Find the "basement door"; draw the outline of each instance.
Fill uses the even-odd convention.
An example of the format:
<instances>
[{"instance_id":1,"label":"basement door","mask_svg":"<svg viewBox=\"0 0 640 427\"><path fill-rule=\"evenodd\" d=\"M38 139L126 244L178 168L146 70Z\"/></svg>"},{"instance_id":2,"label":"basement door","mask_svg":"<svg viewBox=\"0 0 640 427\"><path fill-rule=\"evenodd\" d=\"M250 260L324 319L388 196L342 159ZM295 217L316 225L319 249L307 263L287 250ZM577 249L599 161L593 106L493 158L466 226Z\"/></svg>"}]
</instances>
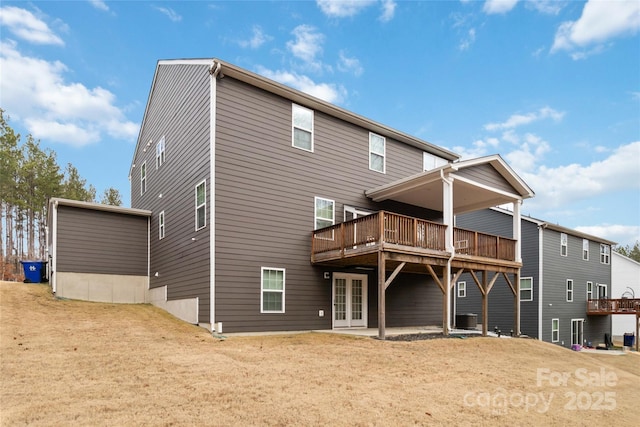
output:
<instances>
[{"instance_id":1,"label":"basement door","mask_svg":"<svg viewBox=\"0 0 640 427\"><path fill-rule=\"evenodd\" d=\"M357 274L333 273L333 328L367 327L367 275Z\"/></svg>"},{"instance_id":2,"label":"basement door","mask_svg":"<svg viewBox=\"0 0 640 427\"><path fill-rule=\"evenodd\" d=\"M573 345L578 344L583 345L583 327L584 319L571 319L571 338L572 336L571 343Z\"/></svg>"}]
</instances>

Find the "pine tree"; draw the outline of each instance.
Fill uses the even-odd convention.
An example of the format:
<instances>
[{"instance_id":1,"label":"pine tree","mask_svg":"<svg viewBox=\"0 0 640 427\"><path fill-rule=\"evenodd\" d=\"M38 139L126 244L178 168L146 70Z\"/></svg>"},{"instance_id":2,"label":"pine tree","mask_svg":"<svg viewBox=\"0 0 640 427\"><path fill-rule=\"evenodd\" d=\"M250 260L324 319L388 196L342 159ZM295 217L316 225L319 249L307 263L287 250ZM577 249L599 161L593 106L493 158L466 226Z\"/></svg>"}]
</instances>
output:
<instances>
[{"instance_id":1,"label":"pine tree","mask_svg":"<svg viewBox=\"0 0 640 427\"><path fill-rule=\"evenodd\" d=\"M76 168L70 163L68 163L65 172L65 179L62 188L62 196L67 199L90 202L95 202L96 190L91 184L87 189L86 187L86 179L81 178Z\"/></svg>"},{"instance_id":2,"label":"pine tree","mask_svg":"<svg viewBox=\"0 0 640 427\"><path fill-rule=\"evenodd\" d=\"M122 206L122 201L121 196L118 190L112 187L108 187L110 188L105 189L101 199L100 203L108 205L117 206Z\"/></svg>"},{"instance_id":3,"label":"pine tree","mask_svg":"<svg viewBox=\"0 0 640 427\"><path fill-rule=\"evenodd\" d=\"M636 241L633 246L629 245L624 247L620 246L614 248L615 251L625 256L638 262L640 262L640 241Z\"/></svg>"}]
</instances>

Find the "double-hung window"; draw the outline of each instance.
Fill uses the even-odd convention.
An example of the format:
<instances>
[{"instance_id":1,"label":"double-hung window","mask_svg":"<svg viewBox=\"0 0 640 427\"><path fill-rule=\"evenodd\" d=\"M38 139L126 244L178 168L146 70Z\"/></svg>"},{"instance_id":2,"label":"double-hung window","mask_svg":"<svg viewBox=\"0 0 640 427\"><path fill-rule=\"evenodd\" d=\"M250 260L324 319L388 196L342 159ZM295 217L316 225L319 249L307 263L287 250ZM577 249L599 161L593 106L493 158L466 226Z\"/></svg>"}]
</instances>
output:
<instances>
[{"instance_id":1,"label":"double-hung window","mask_svg":"<svg viewBox=\"0 0 640 427\"><path fill-rule=\"evenodd\" d=\"M143 162L140 169L140 181L141 195L145 193L146 191L146 162Z\"/></svg>"},{"instance_id":2,"label":"double-hung window","mask_svg":"<svg viewBox=\"0 0 640 427\"><path fill-rule=\"evenodd\" d=\"M206 181L203 181L196 185L195 190L195 231L200 230L206 226Z\"/></svg>"},{"instance_id":3,"label":"double-hung window","mask_svg":"<svg viewBox=\"0 0 640 427\"><path fill-rule=\"evenodd\" d=\"M159 223L158 222L159 226L158 233L159 239L163 239L165 236L165 213L163 210L159 215L158 219Z\"/></svg>"},{"instance_id":4,"label":"double-hung window","mask_svg":"<svg viewBox=\"0 0 640 427\"><path fill-rule=\"evenodd\" d=\"M279 268L261 267L261 313L285 313L285 269Z\"/></svg>"},{"instance_id":5,"label":"double-hung window","mask_svg":"<svg viewBox=\"0 0 640 427\"><path fill-rule=\"evenodd\" d=\"M315 228L316 230L334 225L335 221L335 201L318 197L315 197Z\"/></svg>"},{"instance_id":6,"label":"double-hung window","mask_svg":"<svg viewBox=\"0 0 640 427\"><path fill-rule=\"evenodd\" d=\"M561 233L561 256L567 256L568 250L568 237L566 233Z\"/></svg>"},{"instance_id":7,"label":"double-hung window","mask_svg":"<svg viewBox=\"0 0 640 427\"><path fill-rule=\"evenodd\" d=\"M314 140L313 142L314 113L313 111L295 104L292 104L292 146L298 148L308 151L313 152L313 148Z\"/></svg>"},{"instance_id":8,"label":"double-hung window","mask_svg":"<svg viewBox=\"0 0 640 427\"><path fill-rule=\"evenodd\" d=\"M600 262L603 264L609 264L610 262L610 246L605 244L600 244Z\"/></svg>"},{"instance_id":9,"label":"double-hung window","mask_svg":"<svg viewBox=\"0 0 640 427\"><path fill-rule=\"evenodd\" d=\"M383 137L374 133L369 133L369 166L370 170L379 171L377 172L385 173L386 169L386 139Z\"/></svg>"},{"instance_id":10,"label":"double-hung window","mask_svg":"<svg viewBox=\"0 0 640 427\"><path fill-rule=\"evenodd\" d=\"M156 145L156 169L158 169L165 161L165 137L163 136L158 142Z\"/></svg>"},{"instance_id":11,"label":"double-hung window","mask_svg":"<svg viewBox=\"0 0 640 427\"><path fill-rule=\"evenodd\" d=\"M592 299L593 299L593 283L589 281L587 282L586 283L586 296L587 300Z\"/></svg>"},{"instance_id":12,"label":"double-hung window","mask_svg":"<svg viewBox=\"0 0 640 427\"><path fill-rule=\"evenodd\" d=\"M457 283L458 298L462 298L466 297L466 282L464 281L462 281Z\"/></svg>"},{"instance_id":13,"label":"double-hung window","mask_svg":"<svg viewBox=\"0 0 640 427\"><path fill-rule=\"evenodd\" d=\"M571 279L567 279L566 284L566 301L569 302L573 302L573 280Z\"/></svg>"},{"instance_id":14,"label":"double-hung window","mask_svg":"<svg viewBox=\"0 0 640 427\"><path fill-rule=\"evenodd\" d=\"M583 247L582 251L583 255L582 254L583 260L589 260L589 240L587 239L583 239Z\"/></svg>"},{"instance_id":15,"label":"double-hung window","mask_svg":"<svg viewBox=\"0 0 640 427\"><path fill-rule=\"evenodd\" d=\"M520 279L520 301L533 301L533 277L525 277Z\"/></svg>"},{"instance_id":16,"label":"double-hung window","mask_svg":"<svg viewBox=\"0 0 640 427\"><path fill-rule=\"evenodd\" d=\"M552 320L552 326L551 330L552 336L552 342L558 342L559 340L559 320L560 319L556 318Z\"/></svg>"}]
</instances>

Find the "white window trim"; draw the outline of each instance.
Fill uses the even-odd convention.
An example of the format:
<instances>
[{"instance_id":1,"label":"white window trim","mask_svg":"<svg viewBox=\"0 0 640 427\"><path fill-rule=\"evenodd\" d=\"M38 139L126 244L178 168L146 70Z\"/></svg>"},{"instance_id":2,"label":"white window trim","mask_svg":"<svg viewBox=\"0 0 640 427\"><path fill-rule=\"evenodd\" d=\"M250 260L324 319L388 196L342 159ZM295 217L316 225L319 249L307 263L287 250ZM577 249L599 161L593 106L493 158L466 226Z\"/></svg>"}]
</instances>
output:
<instances>
[{"instance_id":1,"label":"white window trim","mask_svg":"<svg viewBox=\"0 0 640 427\"><path fill-rule=\"evenodd\" d=\"M610 263L611 250L609 245L604 244L600 244L600 263L602 264L609 265Z\"/></svg>"},{"instance_id":2,"label":"white window trim","mask_svg":"<svg viewBox=\"0 0 640 427\"><path fill-rule=\"evenodd\" d=\"M526 301L533 301L533 296L534 282L533 277L523 277L521 278L520 279L520 300L521 302ZM529 279L530 279L531 282L531 286L530 291L531 297L526 299L523 299L522 296L522 281Z\"/></svg>"},{"instance_id":3,"label":"white window trim","mask_svg":"<svg viewBox=\"0 0 640 427\"><path fill-rule=\"evenodd\" d=\"M466 281L461 281L457 283L457 294L459 298L465 298L466 296Z\"/></svg>"},{"instance_id":4,"label":"white window trim","mask_svg":"<svg viewBox=\"0 0 640 427\"><path fill-rule=\"evenodd\" d=\"M574 283L573 279L567 279L566 282L566 301L569 302L573 302L574 287Z\"/></svg>"},{"instance_id":5,"label":"white window trim","mask_svg":"<svg viewBox=\"0 0 640 427\"><path fill-rule=\"evenodd\" d=\"M559 318L555 318L551 319L551 321L552 325L551 326L551 342L558 342L560 341L559 336L560 338L560 325ZM557 327L555 330L554 327L554 322L557 322ZM554 337L554 332L557 333L555 340Z\"/></svg>"},{"instance_id":6,"label":"white window trim","mask_svg":"<svg viewBox=\"0 0 640 427\"><path fill-rule=\"evenodd\" d=\"M378 134L371 132L369 134L369 170L381 173L386 174L386 138ZM383 153L374 153L372 150L372 145L371 143L373 134L374 135L383 139ZM371 168L371 160L372 154L375 154L383 157L383 162L382 171L377 170Z\"/></svg>"},{"instance_id":7,"label":"white window trim","mask_svg":"<svg viewBox=\"0 0 640 427\"><path fill-rule=\"evenodd\" d=\"M261 267L260 284L260 290L261 288L260 297L260 313L266 313L264 314L275 313L285 313L285 305L286 273L286 268L266 267ZM264 271L282 271L283 275L283 279L282 290L265 289L263 288L264 278ZM264 292L282 292L282 310L274 311L276 310L264 310Z\"/></svg>"},{"instance_id":8,"label":"white window trim","mask_svg":"<svg viewBox=\"0 0 640 427\"><path fill-rule=\"evenodd\" d=\"M597 283L596 286L597 294L597 298L600 299L600 288L604 288L605 290L604 295L604 299L607 299L608 297L608 286L607 284L603 284Z\"/></svg>"},{"instance_id":9,"label":"white window trim","mask_svg":"<svg viewBox=\"0 0 640 427\"><path fill-rule=\"evenodd\" d=\"M140 171L140 194L142 195L146 192L147 188L147 174L146 161L144 161L141 166Z\"/></svg>"},{"instance_id":10,"label":"white window trim","mask_svg":"<svg viewBox=\"0 0 640 427\"><path fill-rule=\"evenodd\" d=\"M161 211L159 214L158 219L158 234L159 240L162 240L165 236L166 227L165 220L165 211Z\"/></svg>"},{"instance_id":11,"label":"white window trim","mask_svg":"<svg viewBox=\"0 0 640 427\"><path fill-rule=\"evenodd\" d=\"M156 143L156 170L165 163L166 158L165 153L165 136L162 136L160 140Z\"/></svg>"},{"instance_id":12,"label":"white window trim","mask_svg":"<svg viewBox=\"0 0 640 427\"><path fill-rule=\"evenodd\" d=\"M586 296L587 300L592 299L593 299L593 290L594 290L593 286L593 282L589 281L587 281L586 284Z\"/></svg>"},{"instance_id":13,"label":"white window trim","mask_svg":"<svg viewBox=\"0 0 640 427\"><path fill-rule=\"evenodd\" d=\"M195 231L197 231L206 228L207 222L207 199L206 190L207 192L206 180L203 180L195 185L194 190L195 217ZM200 205L198 205L198 187L204 184L204 202ZM198 210L200 207L204 207L204 222L202 226L198 228Z\"/></svg>"},{"instance_id":14,"label":"white window trim","mask_svg":"<svg viewBox=\"0 0 640 427\"><path fill-rule=\"evenodd\" d=\"M565 233L561 233L560 239L561 241L561 256L566 257L568 254L568 235ZM563 250L564 248L564 252L563 254Z\"/></svg>"},{"instance_id":15,"label":"white window trim","mask_svg":"<svg viewBox=\"0 0 640 427\"><path fill-rule=\"evenodd\" d=\"M335 220L336 204L334 200L326 198L316 196L315 198L314 196L314 230L317 230L317 221L318 219L329 220L328 218L319 218L317 215L317 204L318 200L321 200L329 202L333 205L332 214L332 219L331 217L332 224L330 225L335 225Z\"/></svg>"},{"instance_id":16,"label":"white window trim","mask_svg":"<svg viewBox=\"0 0 640 427\"><path fill-rule=\"evenodd\" d=\"M583 239L582 259L586 261L590 260L589 259L589 244L590 244L588 239Z\"/></svg>"},{"instance_id":17,"label":"white window trim","mask_svg":"<svg viewBox=\"0 0 640 427\"><path fill-rule=\"evenodd\" d=\"M314 133L315 117L314 110L312 110L294 103L292 103L292 114L291 118L292 128L292 147L305 151L310 152L314 152ZM296 128L294 121L294 113L296 109L305 110L311 113L311 129L305 129L301 127L297 127L301 130L311 133L311 148L309 149L295 145L295 130Z\"/></svg>"}]
</instances>

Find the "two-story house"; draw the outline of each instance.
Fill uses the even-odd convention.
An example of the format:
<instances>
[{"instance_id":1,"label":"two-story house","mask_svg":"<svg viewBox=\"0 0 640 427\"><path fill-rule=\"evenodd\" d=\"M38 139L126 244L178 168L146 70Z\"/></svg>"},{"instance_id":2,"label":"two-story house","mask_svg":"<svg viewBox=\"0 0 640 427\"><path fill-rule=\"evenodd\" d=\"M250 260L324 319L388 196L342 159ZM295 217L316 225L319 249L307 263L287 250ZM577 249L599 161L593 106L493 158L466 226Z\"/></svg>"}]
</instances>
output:
<instances>
[{"instance_id":1,"label":"two-story house","mask_svg":"<svg viewBox=\"0 0 640 427\"><path fill-rule=\"evenodd\" d=\"M521 219L522 241L522 266L520 278L520 298L521 332L529 336L568 347L574 344L582 345L604 343L606 334L611 334L611 316L607 313L593 312L589 301L607 300L612 282L611 255L611 246L616 243L607 240L523 215ZM497 208L493 208L456 216L456 226L474 229L503 236L510 236L513 212ZM498 329L504 334L511 334L513 322L513 297L504 284L498 281L492 289L488 307L490 329ZM480 312L482 295L475 285L472 277L464 274L456 284L455 313Z\"/></svg>"},{"instance_id":2,"label":"two-story house","mask_svg":"<svg viewBox=\"0 0 640 427\"><path fill-rule=\"evenodd\" d=\"M521 265L519 212L522 200L533 196L533 192L498 155L462 161L452 152L218 59L166 60L158 62L130 169L132 209L140 218L148 218L149 230L147 299L183 319L222 332L298 330L377 327L382 338L387 326L442 325L446 334L451 326L451 286L463 272L495 272L508 280L517 290ZM454 215L507 203L514 205L511 239L454 228ZM80 249L73 256L83 257Z\"/></svg>"}]
</instances>

